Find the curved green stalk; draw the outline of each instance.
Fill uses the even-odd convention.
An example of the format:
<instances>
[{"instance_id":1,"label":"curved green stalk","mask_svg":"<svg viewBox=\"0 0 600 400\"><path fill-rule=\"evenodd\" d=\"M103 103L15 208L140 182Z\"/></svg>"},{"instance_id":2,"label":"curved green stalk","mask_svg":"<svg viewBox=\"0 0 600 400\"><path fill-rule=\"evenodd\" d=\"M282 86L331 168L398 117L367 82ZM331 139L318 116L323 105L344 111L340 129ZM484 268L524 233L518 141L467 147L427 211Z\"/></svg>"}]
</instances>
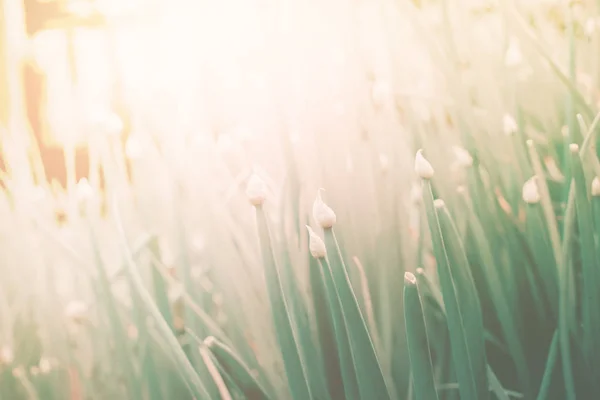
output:
<instances>
[{"instance_id":1,"label":"curved green stalk","mask_svg":"<svg viewBox=\"0 0 600 400\"><path fill-rule=\"evenodd\" d=\"M230 348L225 344L213 337L209 337L204 341L208 349L215 358L217 367L223 372L227 374L248 399L259 400L269 400L270 398L267 391L254 375L244 361Z\"/></svg>"},{"instance_id":2,"label":"curved green stalk","mask_svg":"<svg viewBox=\"0 0 600 400\"><path fill-rule=\"evenodd\" d=\"M199 346L199 352L201 357L218 389L221 400L232 400L232 397L225 383L223 378L220 373L214 360L213 359L211 354L207 348L203 346Z\"/></svg>"}]
</instances>

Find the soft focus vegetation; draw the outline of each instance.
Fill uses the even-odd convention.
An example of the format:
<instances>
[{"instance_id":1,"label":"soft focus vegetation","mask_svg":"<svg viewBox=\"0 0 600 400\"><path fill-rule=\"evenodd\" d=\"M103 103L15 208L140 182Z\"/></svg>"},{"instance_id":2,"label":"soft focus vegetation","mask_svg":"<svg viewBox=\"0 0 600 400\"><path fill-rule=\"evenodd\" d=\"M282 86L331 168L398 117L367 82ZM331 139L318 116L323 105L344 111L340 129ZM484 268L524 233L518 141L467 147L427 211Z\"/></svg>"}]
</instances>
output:
<instances>
[{"instance_id":1,"label":"soft focus vegetation","mask_svg":"<svg viewBox=\"0 0 600 400\"><path fill-rule=\"evenodd\" d=\"M600 118L600 23L597 3L545 1L376 1L216 2L212 5L180 0L155 20L114 27L116 64L102 66L104 38L85 30L77 80L58 78L49 90L49 125L55 140L65 147L66 181L64 187L45 172L37 142L27 133L17 84L1 85L0 148L4 165L0 180L0 399L215 399L374 400L593 399L600 386L600 190L596 135ZM57 32L49 32L33 45L38 61L51 77L61 73L62 58L52 51ZM131 117L131 133L122 138L123 125L106 105L115 95ZM5 33L4 65L10 65L24 40ZM90 163L83 179L75 169L76 147L87 146ZM113 71L120 71L119 96L113 94ZM11 83L15 69L1 67Z\"/></svg>"}]
</instances>

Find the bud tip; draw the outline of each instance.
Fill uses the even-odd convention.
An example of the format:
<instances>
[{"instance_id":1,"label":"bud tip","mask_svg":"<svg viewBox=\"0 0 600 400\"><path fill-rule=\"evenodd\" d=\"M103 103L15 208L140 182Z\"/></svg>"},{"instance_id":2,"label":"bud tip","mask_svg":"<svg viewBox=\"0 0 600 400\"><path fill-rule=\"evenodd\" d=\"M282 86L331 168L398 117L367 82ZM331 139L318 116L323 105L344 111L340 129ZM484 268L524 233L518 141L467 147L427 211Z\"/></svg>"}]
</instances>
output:
<instances>
[{"instance_id":1,"label":"bud tip","mask_svg":"<svg viewBox=\"0 0 600 400\"><path fill-rule=\"evenodd\" d=\"M327 253L326 251L326 247L322 239L312 230L310 226L306 225L309 235L309 250L312 256L317 259L325 258Z\"/></svg>"},{"instance_id":2,"label":"bud tip","mask_svg":"<svg viewBox=\"0 0 600 400\"><path fill-rule=\"evenodd\" d=\"M575 143L571 143L569 146L570 152L574 154L577 154L579 151L579 146Z\"/></svg>"},{"instance_id":3,"label":"bud tip","mask_svg":"<svg viewBox=\"0 0 600 400\"><path fill-rule=\"evenodd\" d=\"M254 172L249 179L246 188L246 194L250 203L254 206L261 206L266 199L266 185L264 181L257 175Z\"/></svg>"},{"instance_id":4,"label":"bud tip","mask_svg":"<svg viewBox=\"0 0 600 400\"><path fill-rule=\"evenodd\" d=\"M422 151L424 150L420 149L416 152L415 163L415 171L420 178L425 179L431 179L434 174L434 170L432 166L427 159L423 156Z\"/></svg>"},{"instance_id":5,"label":"bud tip","mask_svg":"<svg viewBox=\"0 0 600 400\"><path fill-rule=\"evenodd\" d=\"M600 179L599 177L595 177L592 182L591 192L592 196L596 197L600 196Z\"/></svg>"},{"instance_id":6,"label":"bud tip","mask_svg":"<svg viewBox=\"0 0 600 400\"><path fill-rule=\"evenodd\" d=\"M209 348L213 347L215 345L216 341L216 340L214 336L207 336L203 341L204 345Z\"/></svg>"},{"instance_id":7,"label":"bud tip","mask_svg":"<svg viewBox=\"0 0 600 400\"><path fill-rule=\"evenodd\" d=\"M336 220L336 215L334 211L322 201L321 192L324 189L319 189L315 200L313 204L313 216L318 225L325 229L330 228L335 224Z\"/></svg>"},{"instance_id":8,"label":"bud tip","mask_svg":"<svg viewBox=\"0 0 600 400\"><path fill-rule=\"evenodd\" d=\"M529 204L537 204L540 200L540 196L538 187L534 176L523 184L522 197L525 202Z\"/></svg>"},{"instance_id":9,"label":"bud tip","mask_svg":"<svg viewBox=\"0 0 600 400\"><path fill-rule=\"evenodd\" d=\"M417 283L417 281L415 275L412 273L407 271L406 273L405 271L404 277L405 285L416 285Z\"/></svg>"}]
</instances>

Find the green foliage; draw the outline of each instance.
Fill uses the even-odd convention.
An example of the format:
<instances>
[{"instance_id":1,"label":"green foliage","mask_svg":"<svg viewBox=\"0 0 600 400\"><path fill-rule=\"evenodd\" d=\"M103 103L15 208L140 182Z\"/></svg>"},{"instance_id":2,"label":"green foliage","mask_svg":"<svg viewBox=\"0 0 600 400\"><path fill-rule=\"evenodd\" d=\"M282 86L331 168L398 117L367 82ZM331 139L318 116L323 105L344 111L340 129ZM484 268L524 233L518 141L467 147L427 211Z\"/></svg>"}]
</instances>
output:
<instances>
[{"instance_id":1,"label":"green foliage","mask_svg":"<svg viewBox=\"0 0 600 400\"><path fill-rule=\"evenodd\" d=\"M359 130L328 136L317 132L298 144L277 128L277 143L247 165L239 154L232 160L210 139L200 149L171 136L147 144L146 155L130 162L130 179L117 141L110 135L94 135L89 182L65 190L44 182L38 170L39 159L23 163L35 151L13 144L0 147L10 167L0 178L0 254L0 400L116 398L121 399L381 400L592 399L600 384L600 274L600 189L597 147L600 29L583 34L589 4L563 4L556 22L556 10L504 1L476 11L444 1L442 23L428 21L431 4L399 1L388 5L390 15L407 15L446 89L438 98L395 92L392 104L368 104L369 118ZM324 185L328 204L315 211L315 232L299 229L310 217L311 201ZM487 43L472 31L493 20ZM392 71L412 62L411 57L395 57ZM415 174L409 168L418 149L419 164ZM252 170L267 182L248 179ZM387 122L402 120L402 131ZM370 74L364 86L374 89Z\"/></svg>"}]
</instances>

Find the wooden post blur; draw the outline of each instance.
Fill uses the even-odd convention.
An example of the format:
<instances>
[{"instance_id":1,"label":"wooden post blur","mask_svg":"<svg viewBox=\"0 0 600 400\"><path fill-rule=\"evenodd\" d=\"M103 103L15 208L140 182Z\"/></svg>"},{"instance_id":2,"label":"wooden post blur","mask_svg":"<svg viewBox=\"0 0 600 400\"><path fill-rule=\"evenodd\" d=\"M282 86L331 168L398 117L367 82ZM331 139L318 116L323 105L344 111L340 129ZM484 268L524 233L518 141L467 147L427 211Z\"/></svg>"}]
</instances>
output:
<instances>
[{"instance_id":1,"label":"wooden post blur","mask_svg":"<svg viewBox=\"0 0 600 400\"><path fill-rule=\"evenodd\" d=\"M22 81L22 62L27 39L25 29L23 4L22 0L0 0L0 128L4 130L1 134L0 146L5 146L8 139L12 146L10 152L0 152L0 159L3 155L6 159L0 161L1 170L9 169L12 177L23 182L31 182L32 178L28 153L28 148L31 141L30 134L26 120L24 108L24 99Z\"/></svg>"},{"instance_id":2,"label":"wooden post blur","mask_svg":"<svg viewBox=\"0 0 600 400\"><path fill-rule=\"evenodd\" d=\"M22 127L23 119L22 105L23 101L23 96L21 88L21 83L20 64L23 52L23 46L26 39L23 15L22 0L0 0L0 124L12 134L11 129Z\"/></svg>"}]
</instances>

